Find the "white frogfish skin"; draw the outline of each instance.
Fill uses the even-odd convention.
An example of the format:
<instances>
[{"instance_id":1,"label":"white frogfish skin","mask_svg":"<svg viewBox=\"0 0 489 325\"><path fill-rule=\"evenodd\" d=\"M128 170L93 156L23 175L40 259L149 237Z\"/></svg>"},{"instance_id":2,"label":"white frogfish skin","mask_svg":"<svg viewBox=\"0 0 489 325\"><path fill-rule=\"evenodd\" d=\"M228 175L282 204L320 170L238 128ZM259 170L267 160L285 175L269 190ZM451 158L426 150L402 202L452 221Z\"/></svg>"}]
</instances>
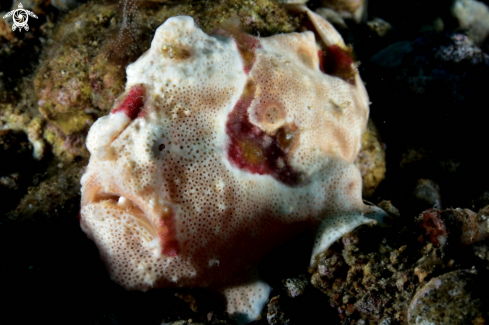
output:
<instances>
[{"instance_id":1,"label":"white frogfish skin","mask_svg":"<svg viewBox=\"0 0 489 325\"><path fill-rule=\"evenodd\" d=\"M227 297L227 310L241 324L256 319L268 297L270 287L256 278L256 265L268 252L309 228L317 233L310 263L334 241L360 224L373 222L372 216L382 214L379 210L362 204L360 173L352 163L358 154L369 111L366 91L340 37L328 23L309 13L319 31L327 36L320 51L312 32L286 34L263 38L250 36L235 30L219 30L209 36L198 28L190 16L172 17L158 28L149 50L127 68L127 89L115 103L111 114L96 121L88 133L87 146L92 156L82 180L81 227L96 244L113 280L127 289L144 291L153 288L180 287L204 287L221 291Z\"/></svg>"}]
</instances>

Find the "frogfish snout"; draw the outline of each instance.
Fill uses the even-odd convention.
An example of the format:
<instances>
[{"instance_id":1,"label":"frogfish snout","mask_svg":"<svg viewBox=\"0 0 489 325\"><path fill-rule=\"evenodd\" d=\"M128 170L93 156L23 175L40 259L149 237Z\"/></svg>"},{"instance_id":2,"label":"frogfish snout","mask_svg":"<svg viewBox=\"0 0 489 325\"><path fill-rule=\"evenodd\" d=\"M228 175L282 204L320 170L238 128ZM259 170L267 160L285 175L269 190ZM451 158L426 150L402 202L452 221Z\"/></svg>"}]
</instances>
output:
<instances>
[{"instance_id":1,"label":"frogfish snout","mask_svg":"<svg viewBox=\"0 0 489 325\"><path fill-rule=\"evenodd\" d=\"M84 186L82 195L81 224L82 228L90 238L99 243L104 243L101 252L101 256L110 269L116 270L128 267L128 263L138 255L147 256L149 260L178 256L180 248L175 236L175 206L163 200L156 201L153 199L147 200L130 193L124 193L114 184L102 186L101 180L94 178ZM129 283L124 283L124 279L115 273L114 280L129 288L144 290L148 288L141 288L141 282L135 288ZM125 263L116 262L122 257ZM148 279L149 283L155 279ZM144 267L142 265L135 268ZM139 280L138 276L134 277Z\"/></svg>"}]
</instances>

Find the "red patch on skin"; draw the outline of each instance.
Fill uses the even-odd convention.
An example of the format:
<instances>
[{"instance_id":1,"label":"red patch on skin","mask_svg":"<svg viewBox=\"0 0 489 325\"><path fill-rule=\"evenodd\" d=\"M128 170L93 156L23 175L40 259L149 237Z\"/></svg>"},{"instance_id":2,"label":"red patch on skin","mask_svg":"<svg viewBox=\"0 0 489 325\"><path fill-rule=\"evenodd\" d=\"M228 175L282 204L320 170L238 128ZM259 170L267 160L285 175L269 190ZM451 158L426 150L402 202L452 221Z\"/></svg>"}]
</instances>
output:
<instances>
[{"instance_id":1,"label":"red patch on skin","mask_svg":"<svg viewBox=\"0 0 489 325\"><path fill-rule=\"evenodd\" d=\"M170 208L166 208L159 220L158 231L158 235L161 241L162 245L162 253L170 257L174 257L178 255L179 251L179 244L175 236L176 232L175 225L175 217L173 212Z\"/></svg>"},{"instance_id":2,"label":"red patch on skin","mask_svg":"<svg viewBox=\"0 0 489 325\"><path fill-rule=\"evenodd\" d=\"M355 68L353 67L354 59L353 61L351 50L343 50L340 46L336 45L332 45L327 47L325 51L320 51L318 52L320 64L320 68L324 73L342 78L344 80L350 83L354 83L355 72Z\"/></svg>"},{"instance_id":3,"label":"red patch on skin","mask_svg":"<svg viewBox=\"0 0 489 325\"><path fill-rule=\"evenodd\" d=\"M144 101L145 89L143 84L139 84L141 85L132 86L128 94L122 103L118 107L113 109L111 113L119 112L123 112L133 121L136 117L140 117L142 116L141 112L144 105Z\"/></svg>"},{"instance_id":4,"label":"red patch on skin","mask_svg":"<svg viewBox=\"0 0 489 325\"><path fill-rule=\"evenodd\" d=\"M338 77L352 84L355 84L355 76L356 70L353 66L354 60L352 56L352 50L350 49L346 50L335 44L327 46L318 32L314 24L313 24L306 15L301 22L301 25L314 33L316 39L324 50L318 50L319 64L319 68L323 73Z\"/></svg>"},{"instance_id":5,"label":"red patch on skin","mask_svg":"<svg viewBox=\"0 0 489 325\"><path fill-rule=\"evenodd\" d=\"M292 141L288 141L295 136L291 128L287 126L281 127L273 137L269 137L266 133L259 128L255 126L249 121L248 108L254 99L256 89L253 82L249 80L241 97L228 117L226 124L226 132L230 139L227 151L228 158L232 164L242 169L254 174L265 175L270 175L279 181L290 186L302 186L309 183L304 174L295 170L287 163L288 157L286 150L292 146Z\"/></svg>"},{"instance_id":6,"label":"red patch on skin","mask_svg":"<svg viewBox=\"0 0 489 325\"><path fill-rule=\"evenodd\" d=\"M228 119L226 125L226 132L231 140L228 150L229 159L241 169L244 169L252 173L256 173L261 175L266 174L271 174L265 163L261 146L258 144L260 139L263 135L263 131L253 125L249 122L249 118L247 110L254 98L254 94L256 89L252 82L248 82L242 96L236 104L232 112L228 115ZM245 156L254 156L255 159L245 159Z\"/></svg>"},{"instance_id":7,"label":"red patch on skin","mask_svg":"<svg viewBox=\"0 0 489 325\"><path fill-rule=\"evenodd\" d=\"M323 66L324 65L324 61L323 52L322 50L318 50L319 66L320 70L324 73L326 73Z\"/></svg>"},{"instance_id":8,"label":"red patch on skin","mask_svg":"<svg viewBox=\"0 0 489 325\"><path fill-rule=\"evenodd\" d=\"M162 253L170 257L174 257L178 256L179 250L178 240L172 240L166 242L164 247L162 251Z\"/></svg>"}]
</instances>

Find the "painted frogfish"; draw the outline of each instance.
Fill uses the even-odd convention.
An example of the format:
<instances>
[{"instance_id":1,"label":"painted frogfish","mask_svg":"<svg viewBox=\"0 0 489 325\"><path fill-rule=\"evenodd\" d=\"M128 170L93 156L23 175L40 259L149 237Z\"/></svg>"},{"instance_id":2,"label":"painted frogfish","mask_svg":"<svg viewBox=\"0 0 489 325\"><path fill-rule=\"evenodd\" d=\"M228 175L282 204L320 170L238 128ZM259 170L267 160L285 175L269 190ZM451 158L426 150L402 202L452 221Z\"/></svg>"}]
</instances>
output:
<instances>
[{"instance_id":1,"label":"painted frogfish","mask_svg":"<svg viewBox=\"0 0 489 325\"><path fill-rule=\"evenodd\" d=\"M316 33L310 31L264 37L255 37L236 30L218 29L209 36L198 28L190 16L172 17L157 29L149 50L127 68L126 91L116 101L110 114L97 120L88 132L87 145L92 157L82 178L81 228L96 243L113 281L130 290L175 287L199 287L222 292L226 299L227 311L241 324L257 319L271 288L257 277L257 265L266 254L295 236L308 231L315 235L310 262L314 267L317 256L343 235L359 225L376 222L384 212L361 201L361 175L353 163L359 151L369 112L369 100L348 48L332 26L314 13L307 11Z\"/></svg>"}]
</instances>

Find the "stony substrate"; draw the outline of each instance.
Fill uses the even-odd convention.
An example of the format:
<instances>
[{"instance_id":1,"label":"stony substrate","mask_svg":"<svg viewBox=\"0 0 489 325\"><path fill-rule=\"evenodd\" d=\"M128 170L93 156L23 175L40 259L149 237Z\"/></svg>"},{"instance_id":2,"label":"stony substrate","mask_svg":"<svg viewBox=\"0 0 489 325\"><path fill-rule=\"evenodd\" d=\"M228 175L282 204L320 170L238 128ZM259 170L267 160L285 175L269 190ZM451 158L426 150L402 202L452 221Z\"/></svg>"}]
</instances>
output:
<instances>
[{"instance_id":1,"label":"stony substrate","mask_svg":"<svg viewBox=\"0 0 489 325\"><path fill-rule=\"evenodd\" d=\"M345 236L323 255L317 268L307 273L307 260L293 254L297 243L287 246L279 259L287 263L279 265L271 256L261 272L273 288L270 300L257 324L329 324L413 324L417 323L482 324L487 322L487 279L489 268L489 245L481 226L489 200L487 164L482 158L486 144L485 112L480 104L486 102L486 83L480 83L488 74L489 39L485 33L487 1L459 0L451 3L442 1L394 3L386 0L370 0L366 17L359 18L325 12L336 19L337 27L347 42L353 45L372 102L371 117L379 130L364 135L364 150L356 162L363 175L365 196L388 212L392 220L382 227L360 228ZM88 157L84 144L86 132L95 119L107 113L113 100L122 91L125 65L147 48L154 29L168 17L177 14L197 15L202 29L210 30L227 19L237 19L253 34L267 35L300 30L300 17L292 18L274 1L195 2L179 4L172 2L137 2L129 16L123 14L123 7L114 2L89 3L63 14L47 2L31 1L31 8L39 17L20 38L3 19L0 28L0 107L1 147L0 194L4 199L0 208L0 259L0 285L6 300L0 319L1 324L17 324L41 320L56 324L231 324L219 299L197 290L175 290L145 293L124 291L110 281L94 247L80 231L78 221L79 179ZM307 3L313 10L325 6L322 0ZM459 206L470 210L439 209ZM12 9L0 3L2 13ZM386 167L385 179L377 189Z\"/></svg>"},{"instance_id":2,"label":"stony substrate","mask_svg":"<svg viewBox=\"0 0 489 325\"><path fill-rule=\"evenodd\" d=\"M488 289L483 278L487 276L488 264L483 251L487 250L485 209L478 214L469 210L455 209L439 210L433 209L424 211L414 222L405 222L400 216L392 220L392 225L373 228L359 228L344 237L320 257L318 266L313 272L311 283L329 296L331 306L336 309L344 324L418 324L424 322L459 324L471 322L479 323L488 317L488 302L484 292Z\"/></svg>"}]
</instances>

